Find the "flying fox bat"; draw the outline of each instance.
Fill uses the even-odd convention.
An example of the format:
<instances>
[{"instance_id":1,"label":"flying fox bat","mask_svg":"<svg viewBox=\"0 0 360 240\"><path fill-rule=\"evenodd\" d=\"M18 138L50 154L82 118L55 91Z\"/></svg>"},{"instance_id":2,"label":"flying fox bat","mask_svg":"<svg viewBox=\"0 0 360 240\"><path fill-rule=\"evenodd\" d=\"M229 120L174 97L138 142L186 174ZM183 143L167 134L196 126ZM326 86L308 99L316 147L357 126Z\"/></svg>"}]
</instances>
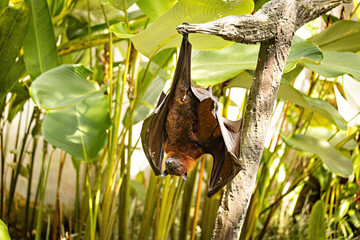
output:
<instances>
[{"instance_id":1,"label":"flying fox bat","mask_svg":"<svg viewBox=\"0 0 360 240\"><path fill-rule=\"evenodd\" d=\"M167 174L181 176L186 180L188 172L196 165L197 159L204 154L208 153L213 156L213 166L207 196L212 196L236 176L241 169L241 163L239 157L242 120L231 121L224 118L217 112L218 104L216 97L212 96L211 88L207 89L191 86L190 68L191 62L191 44L189 43L187 34L184 34L177 64L171 88L167 95L162 92L155 110L144 121L141 133L142 145L146 156L152 168L156 175L160 175L163 161L164 150L166 154L166 169L161 176L166 176Z\"/></svg>"}]
</instances>

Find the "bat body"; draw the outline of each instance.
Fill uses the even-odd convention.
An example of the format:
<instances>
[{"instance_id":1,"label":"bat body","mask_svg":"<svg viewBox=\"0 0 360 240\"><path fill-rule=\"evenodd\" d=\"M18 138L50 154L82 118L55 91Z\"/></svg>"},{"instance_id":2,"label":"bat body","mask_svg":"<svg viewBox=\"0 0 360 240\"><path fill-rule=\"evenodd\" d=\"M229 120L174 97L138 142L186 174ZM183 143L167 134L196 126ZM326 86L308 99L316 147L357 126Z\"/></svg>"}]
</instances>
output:
<instances>
[{"instance_id":1,"label":"bat body","mask_svg":"<svg viewBox=\"0 0 360 240\"><path fill-rule=\"evenodd\" d=\"M186 178L189 171L195 166L197 159L201 157L204 153L209 153L209 148L221 142L222 138L219 126L214 116L211 112L213 107L213 101L209 98L201 102L198 99L188 88L183 82L178 82L174 96L169 103L167 119L166 120L166 129L167 137L165 141L164 149L167 157L166 162L166 170L165 174L177 175Z\"/></svg>"},{"instance_id":2,"label":"bat body","mask_svg":"<svg viewBox=\"0 0 360 240\"><path fill-rule=\"evenodd\" d=\"M190 73L191 53L191 45L188 40L186 35L184 35L179 57L170 91L166 96L163 92L160 97L157 108L144 122L141 134L142 142L144 151L156 175L161 174L164 151L166 153L165 170L162 175L166 176L167 174L180 176L186 179L189 172L196 164L198 158L207 153L213 155L213 167L209 186L208 195L210 197L223 187L227 183L232 180L241 169L241 163L239 159L241 128L241 121L230 121L220 116L217 112L217 100L212 94L211 89L204 89L192 86Z\"/></svg>"}]
</instances>

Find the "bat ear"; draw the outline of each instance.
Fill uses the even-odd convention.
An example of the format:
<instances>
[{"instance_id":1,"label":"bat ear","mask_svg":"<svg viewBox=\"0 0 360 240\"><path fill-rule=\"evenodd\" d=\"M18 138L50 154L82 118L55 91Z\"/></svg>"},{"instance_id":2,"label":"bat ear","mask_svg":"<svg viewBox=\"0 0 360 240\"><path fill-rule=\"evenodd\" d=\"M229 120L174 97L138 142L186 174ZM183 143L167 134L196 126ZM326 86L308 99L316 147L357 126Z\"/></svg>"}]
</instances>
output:
<instances>
[{"instance_id":1,"label":"bat ear","mask_svg":"<svg viewBox=\"0 0 360 240\"><path fill-rule=\"evenodd\" d=\"M182 177L186 182L188 178L187 175L187 174L186 172L183 176L182 174Z\"/></svg>"},{"instance_id":2,"label":"bat ear","mask_svg":"<svg viewBox=\"0 0 360 240\"><path fill-rule=\"evenodd\" d=\"M164 177L168 175L168 173L166 169L161 175L161 177Z\"/></svg>"}]
</instances>

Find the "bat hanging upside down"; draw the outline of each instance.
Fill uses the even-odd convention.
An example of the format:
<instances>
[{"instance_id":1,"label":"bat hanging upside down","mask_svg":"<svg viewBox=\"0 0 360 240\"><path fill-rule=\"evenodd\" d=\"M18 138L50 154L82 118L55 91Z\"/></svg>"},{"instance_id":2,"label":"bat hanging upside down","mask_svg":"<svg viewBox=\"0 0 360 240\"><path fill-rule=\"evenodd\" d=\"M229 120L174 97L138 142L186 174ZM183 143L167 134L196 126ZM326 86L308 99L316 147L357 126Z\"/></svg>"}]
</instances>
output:
<instances>
[{"instance_id":1,"label":"bat hanging upside down","mask_svg":"<svg viewBox=\"0 0 360 240\"><path fill-rule=\"evenodd\" d=\"M189 43L187 34L184 34L179 56L170 92L166 96L162 91L157 107L151 115L144 121L141 134L143 148L149 162L156 175L161 175L164 150L166 154L165 169L161 176L172 175L180 176L186 180L189 172L196 164L198 159L204 154L208 153L213 156L213 166L207 195L211 197L225 185L234 178L241 169L241 163L239 158L240 148L240 142L242 121L231 121L224 118L217 112L218 104L217 100L212 94L211 89L205 89L191 86L191 78L190 74L191 62L191 44Z\"/></svg>"}]
</instances>

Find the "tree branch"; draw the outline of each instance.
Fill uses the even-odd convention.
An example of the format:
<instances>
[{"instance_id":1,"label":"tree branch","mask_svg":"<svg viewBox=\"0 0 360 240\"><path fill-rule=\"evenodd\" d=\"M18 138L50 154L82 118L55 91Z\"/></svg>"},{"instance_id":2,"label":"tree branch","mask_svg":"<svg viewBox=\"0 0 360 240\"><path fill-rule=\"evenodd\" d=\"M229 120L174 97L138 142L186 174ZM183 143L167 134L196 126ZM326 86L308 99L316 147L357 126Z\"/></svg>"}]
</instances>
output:
<instances>
[{"instance_id":1,"label":"tree branch","mask_svg":"<svg viewBox=\"0 0 360 240\"><path fill-rule=\"evenodd\" d=\"M342 3L350 1L332 0L272 0L263 5L261 9L253 15L245 16L228 16L208 23L179 25L177 29L179 33L205 33L219 36L227 40L251 44L261 42L259 57L248 99L243 126L241 144L240 159L244 168L227 187L221 201L213 235L213 239L239 239L240 234L247 210L250 198L254 188L258 169L263 150L266 134L270 124L270 120L283 71L290 48L292 38L296 30L307 22L316 18Z\"/></svg>"}]
</instances>

